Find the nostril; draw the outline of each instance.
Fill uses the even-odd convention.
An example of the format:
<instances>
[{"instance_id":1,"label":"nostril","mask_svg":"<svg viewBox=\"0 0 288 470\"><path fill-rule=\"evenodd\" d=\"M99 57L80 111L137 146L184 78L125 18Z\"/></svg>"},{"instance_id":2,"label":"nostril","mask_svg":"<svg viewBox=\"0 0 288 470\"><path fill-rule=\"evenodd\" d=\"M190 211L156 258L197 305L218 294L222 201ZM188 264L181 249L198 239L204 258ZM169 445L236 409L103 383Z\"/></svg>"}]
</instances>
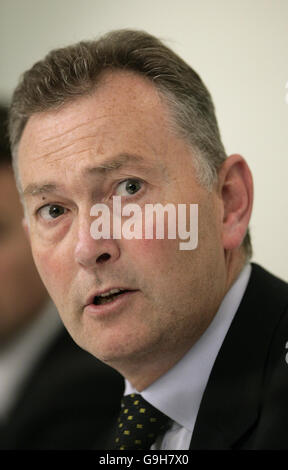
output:
<instances>
[{"instance_id":1,"label":"nostril","mask_svg":"<svg viewBox=\"0 0 288 470\"><path fill-rule=\"evenodd\" d=\"M101 255L97 258L97 263L101 263L100 264L105 262L106 261L110 259L111 255L107 253L105 253Z\"/></svg>"}]
</instances>

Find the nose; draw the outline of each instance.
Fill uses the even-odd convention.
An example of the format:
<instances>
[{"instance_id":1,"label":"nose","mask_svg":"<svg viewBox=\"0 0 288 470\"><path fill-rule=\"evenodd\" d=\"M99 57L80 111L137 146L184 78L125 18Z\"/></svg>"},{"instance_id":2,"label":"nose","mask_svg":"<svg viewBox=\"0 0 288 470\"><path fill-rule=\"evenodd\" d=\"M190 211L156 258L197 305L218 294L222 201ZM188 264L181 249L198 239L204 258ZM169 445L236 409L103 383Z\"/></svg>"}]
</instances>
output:
<instances>
[{"instance_id":1,"label":"nose","mask_svg":"<svg viewBox=\"0 0 288 470\"><path fill-rule=\"evenodd\" d=\"M93 239L90 232L91 218L88 216L85 220L81 221L78 226L77 240L75 248L75 261L83 267L88 268L94 268L101 265L114 262L120 257L120 250L116 239Z\"/></svg>"}]
</instances>

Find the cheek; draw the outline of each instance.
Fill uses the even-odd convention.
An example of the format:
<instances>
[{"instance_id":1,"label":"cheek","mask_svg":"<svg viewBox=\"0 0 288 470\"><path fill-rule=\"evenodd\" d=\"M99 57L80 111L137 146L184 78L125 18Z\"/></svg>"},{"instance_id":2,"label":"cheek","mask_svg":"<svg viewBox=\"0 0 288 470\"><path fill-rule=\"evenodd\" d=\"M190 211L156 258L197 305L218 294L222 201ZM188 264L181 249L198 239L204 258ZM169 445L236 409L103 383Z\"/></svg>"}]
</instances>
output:
<instances>
[{"instance_id":1,"label":"cheek","mask_svg":"<svg viewBox=\"0 0 288 470\"><path fill-rule=\"evenodd\" d=\"M157 240L145 239L140 240L128 240L122 242L122 251L125 259L127 257L127 263L131 261L135 267L140 276L142 272L143 277L153 278L158 277L158 283L161 279L160 276L167 275L167 270L174 269L175 273L180 265L180 261L181 255L185 252L179 252L179 240L169 240L161 239Z\"/></svg>"},{"instance_id":2,"label":"cheek","mask_svg":"<svg viewBox=\"0 0 288 470\"><path fill-rule=\"evenodd\" d=\"M129 257L131 256L141 262L142 260L145 261L145 259L154 259L159 257L161 253L165 250L165 240L158 240L144 239L139 240L131 239L133 240L124 240L122 244L123 248L123 251L129 252Z\"/></svg>"}]
</instances>

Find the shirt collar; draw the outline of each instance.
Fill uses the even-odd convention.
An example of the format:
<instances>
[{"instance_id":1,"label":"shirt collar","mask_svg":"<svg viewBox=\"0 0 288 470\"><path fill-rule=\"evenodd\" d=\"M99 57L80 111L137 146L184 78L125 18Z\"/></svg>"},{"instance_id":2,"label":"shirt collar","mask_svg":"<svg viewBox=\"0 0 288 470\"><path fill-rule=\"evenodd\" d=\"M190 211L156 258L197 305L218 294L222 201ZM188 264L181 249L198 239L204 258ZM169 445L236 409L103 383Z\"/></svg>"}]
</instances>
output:
<instances>
[{"instance_id":1,"label":"shirt collar","mask_svg":"<svg viewBox=\"0 0 288 470\"><path fill-rule=\"evenodd\" d=\"M209 326L204 333L183 358L170 370L141 392L142 397L180 425L191 431L193 430L201 400L211 372L215 360L246 289L251 273L251 264L244 267L237 279L225 296L217 312ZM126 382L125 395L132 393L138 393L127 380Z\"/></svg>"}]
</instances>

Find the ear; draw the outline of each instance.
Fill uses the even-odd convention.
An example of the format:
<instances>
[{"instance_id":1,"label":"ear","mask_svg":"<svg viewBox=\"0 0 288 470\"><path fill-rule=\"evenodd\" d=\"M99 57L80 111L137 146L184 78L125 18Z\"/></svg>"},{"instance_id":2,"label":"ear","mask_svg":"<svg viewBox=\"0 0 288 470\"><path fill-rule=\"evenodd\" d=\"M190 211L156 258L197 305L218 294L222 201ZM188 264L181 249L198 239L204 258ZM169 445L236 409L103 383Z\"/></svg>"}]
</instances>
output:
<instances>
[{"instance_id":1,"label":"ear","mask_svg":"<svg viewBox=\"0 0 288 470\"><path fill-rule=\"evenodd\" d=\"M235 154L227 158L223 164L219 172L219 191L223 209L222 228L222 240L224 249L231 250L240 247L245 236L248 226L252 210L253 200L253 181L251 172L244 158Z\"/></svg>"}]
</instances>

